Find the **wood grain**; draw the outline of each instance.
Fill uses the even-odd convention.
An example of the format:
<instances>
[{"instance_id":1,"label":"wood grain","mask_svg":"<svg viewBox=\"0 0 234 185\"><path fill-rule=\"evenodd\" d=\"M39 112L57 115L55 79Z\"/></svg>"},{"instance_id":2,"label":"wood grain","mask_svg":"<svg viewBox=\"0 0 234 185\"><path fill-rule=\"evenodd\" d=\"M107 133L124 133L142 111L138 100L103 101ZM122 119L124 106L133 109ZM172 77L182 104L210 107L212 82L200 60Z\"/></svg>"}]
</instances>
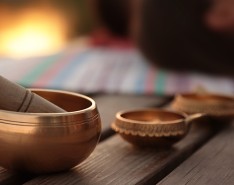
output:
<instances>
[{"instance_id":1,"label":"wood grain","mask_svg":"<svg viewBox=\"0 0 234 185\"><path fill-rule=\"evenodd\" d=\"M203 147L199 150L192 156L177 168L169 175L158 184L163 185L181 184L179 185L187 184L196 185L206 184L219 185L223 184L228 185L234 185L234 158L233 160L234 154L234 121L233 124L211 140Z\"/></svg>"},{"instance_id":2,"label":"wood grain","mask_svg":"<svg viewBox=\"0 0 234 185\"><path fill-rule=\"evenodd\" d=\"M202 126L194 125L188 135L171 149L142 149L136 148L121 139L119 135L114 136L100 143L94 152L85 162L78 166L73 170L69 172L48 176L40 176L30 181L25 185L45 185L50 184L63 185L67 184L88 185L122 185L145 184L149 185L154 184L163 178L179 164L189 156L214 134L214 127L208 124Z\"/></svg>"}]
</instances>

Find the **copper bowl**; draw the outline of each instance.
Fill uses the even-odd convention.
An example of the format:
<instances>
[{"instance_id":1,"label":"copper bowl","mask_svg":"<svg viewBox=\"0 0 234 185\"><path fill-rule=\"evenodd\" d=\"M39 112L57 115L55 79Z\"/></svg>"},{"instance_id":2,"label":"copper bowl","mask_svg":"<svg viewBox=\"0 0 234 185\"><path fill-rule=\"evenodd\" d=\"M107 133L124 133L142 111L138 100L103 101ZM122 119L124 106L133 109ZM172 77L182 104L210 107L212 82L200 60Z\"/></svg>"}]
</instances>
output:
<instances>
[{"instance_id":1,"label":"copper bowl","mask_svg":"<svg viewBox=\"0 0 234 185\"><path fill-rule=\"evenodd\" d=\"M112 129L114 130L122 136L122 138L134 145L142 147L149 147L154 146L165 147L169 147L183 138L187 133L189 129L189 126L192 121L203 117L203 114L196 114L189 116L183 113L160 109L153 109L143 109L122 111L117 113L114 121L112 125Z\"/></svg>"},{"instance_id":2,"label":"copper bowl","mask_svg":"<svg viewBox=\"0 0 234 185\"><path fill-rule=\"evenodd\" d=\"M209 115L209 116L218 120L232 120L234 117L234 97L230 96L215 94L206 93L202 94L190 93L183 93L185 94L181 94L177 95L171 105L172 110L180 111L184 112L188 114L203 113Z\"/></svg>"},{"instance_id":3,"label":"copper bowl","mask_svg":"<svg viewBox=\"0 0 234 185\"><path fill-rule=\"evenodd\" d=\"M79 94L63 91L52 90L32 89L32 91L66 110L68 112L62 113L23 113L0 110L0 165L6 169L18 172L25 172L38 174L65 171L79 164L89 156L96 146L100 136L101 128L101 123L96 104L92 99L86 96Z\"/></svg>"}]
</instances>

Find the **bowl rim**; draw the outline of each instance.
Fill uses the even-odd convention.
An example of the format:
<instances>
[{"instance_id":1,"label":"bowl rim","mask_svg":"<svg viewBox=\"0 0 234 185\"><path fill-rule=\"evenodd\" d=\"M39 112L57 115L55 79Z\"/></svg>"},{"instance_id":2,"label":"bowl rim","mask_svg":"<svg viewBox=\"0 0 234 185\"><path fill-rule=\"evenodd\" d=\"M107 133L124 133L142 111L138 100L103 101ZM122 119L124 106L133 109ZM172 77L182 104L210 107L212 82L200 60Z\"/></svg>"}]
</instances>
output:
<instances>
[{"instance_id":1,"label":"bowl rim","mask_svg":"<svg viewBox=\"0 0 234 185\"><path fill-rule=\"evenodd\" d=\"M53 92L57 93L64 94L64 93L69 95L79 97L87 100L92 103L91 104L90 106L84 109L73 111L58 113L31 113L17 112L4 110L0 110L0 123L11 124L13 124L20 125L16 123L19 123L34 124L39 122L40 119L40 122L50 122L50 124L63 123L83 123L87 122L91 119L98 119L99 115L98 114L96 102L91 98L85 95L78 93L63 90L47 89L33 88L29 88L30 91L35 92L43 91L44 92ZM81 122L77 118L81 116L81 115L85 115L86 119ZM30 120L28 121L23 121L25 120Z\"/></svg>"},{"instance_id":2,"label":"bowl rim","mask_svg":"<svg viewBox=\"0 0 234 185\"><path fill-rule=\"evenodd\" d=\"M178 136L182 136L186 134L189 128L186 121L187 117L187 113L177 111L160 108L143 108L139 109L132 109L124 111L121 111L116 114L116 118L112 125L111 124L112 129L121 134L128 135L144 137L165 137ZM140 111L150 111L157 112L172 113L178 115L182 117L181 119L179 118L174 120L166 121L153 122L149 121L141 121L125 118L121 116L122 114L127 113L135 112L139 112Z\"/></svg>"},{"instance_id":3,"label":"bowl rim","mask_svg":"<svg viewBox=\"0 0 234 185\"><path fill-rule=\"evenodd\" d=\"M177 111L160 108L142 108L138 109L132 109L120 111L116 113L116 119L120 121L122 121L128 123L139 125L152 125L152 123L158 125L165 125L174 124L178 123L185 122L188 115L186 113ZM150 112L162 112L171 114L172 113L180 116L184 118L179 118L174 120L166 121L159 121L155 122L151 121L143 121L131 119L125 118L121 115L128 113L137 112L147 112L145 111Z\"/></svg>"},{"instance_id":4,"label":"bowl rim","mask_svg":"<svg viewBox=\"0 0 234 185\"><path fill-rule=\"evenodd\" d=\"M182 101L192 101L197 103L201 103L204 104L204 100L207 103L225 103L225 104L228 103L228 104L231 103L233 104L234 100L234 96L224 94L210 93L180 93L175 96L175 98L179 98L184 100Z\"/></svg>"},{"instance_id":5,"label":"bowl rim","mask_svg":"<svg viewBox=\"0 0 234 185\"><path fill-rule=\"evenodd\" d=\"M222 118L229 117L234 117L234 96L228 95L219 94L211 93L205 93L201 94L197 93L183 93L181 94L177 94L174 99L170 105L171 108L178 111L182 111L187 113L188 114L201 113L205 113L213 117L224 117Z\"/></svg>"}]
</instances>

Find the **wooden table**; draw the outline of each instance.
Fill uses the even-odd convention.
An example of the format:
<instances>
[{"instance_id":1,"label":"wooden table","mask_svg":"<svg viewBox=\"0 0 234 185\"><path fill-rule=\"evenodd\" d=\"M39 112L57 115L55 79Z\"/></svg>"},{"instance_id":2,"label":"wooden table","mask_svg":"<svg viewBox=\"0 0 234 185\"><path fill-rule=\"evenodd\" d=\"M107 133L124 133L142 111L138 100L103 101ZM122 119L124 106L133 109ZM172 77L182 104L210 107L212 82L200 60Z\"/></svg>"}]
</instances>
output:
<instances>
[{"instance_id":1,"label":"wooden table","mask_svg":"<svg viewBox=\"0 0 234 185\"><path fill-rule=\"evenodd\" d=\"M194 124L190 130L188 135L182 140L169 149L160 149L156 148L142 149L137 148L124 141L121 137L110 129L110 125L114 118L116 112L123 109L146 107L159 107L166 106L171 100L171 98L167 98L155 96L110 95L96 95L92 97L96 100L102 118L103 126L101 141L89 158L72 170L67 172L52 175L32 176L12 174L4 169L0 169L0 185L17 185L21 184L32 185L68 185L72 184L83 185L131 185L135 184L140 185L153 185L158 184L162 185L187 184L210 184L215 185L226 184L234 184L234 123L226 126L217 123L201 124Z\"/></svg>"}]
</instances>

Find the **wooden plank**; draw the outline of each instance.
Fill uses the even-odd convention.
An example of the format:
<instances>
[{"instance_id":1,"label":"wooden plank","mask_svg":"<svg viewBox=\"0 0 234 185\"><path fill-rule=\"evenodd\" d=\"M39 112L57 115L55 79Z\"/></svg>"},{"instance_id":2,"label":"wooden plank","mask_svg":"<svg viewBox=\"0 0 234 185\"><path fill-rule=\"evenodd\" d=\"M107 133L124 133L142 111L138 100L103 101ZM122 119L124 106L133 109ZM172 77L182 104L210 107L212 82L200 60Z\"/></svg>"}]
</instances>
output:
<instances>
[{"instance_id":1,"label":"wooden plank","mask_svg":"<svg viewBox=\"0 0 234 185\"><path fill-rule=\"evenodd\" d=\"M163 105L168 102L169 102L170 98L167 98L158 96L154 96L132 95L93 95L94 99L97 103L100 114L102 118L103 131L102 136L102 140L114 134L114 132L110 129L110 125L114 118L116 112L123 109L134 108L150 106L159 106ZM22 175L13 174L3 169L0 169L0 185L2 184L7 185L19 185L33 178L32 176L26 175L20 174Z\"/></svg>"},{"instance_id":2,"label":"wooden plank","mask_svg":"<svg viewBox=\"0 0 234 185\"><path fill-rule=\"evenodd\" d=\"M7 169L6 171L5 169L0 167L0 182L10 177L11 175L8 171L7 173Z\"/></svg>"},{"instance_id":3,"label":"wooden plank","mask_svg":"<svg viewBox=\"0 0 234 185\"><path fill-rule=\"evenodd\" d=\"M1 178L0 185L21 185L31 179L32 179L32 176L31 176L24 174L10 174L10 175L8 178L2 179Z\"/></svg>"},{"instance_id":4,"label":"wooden plank","mask_svg":"<svg viewBox=\"0 0 234 185\"><path fill-rule=\"evenodd\" d=\"M24 174L14 174L10 172L5 169L0 167L0 185L20 185L25 182L28 181L28 180L33 178L34 177Z\"/></svg>"},{"instance_id":5,"label":"wooden plank","mask_svg":"<svg viewBox=\"0 0 234 185\"><path fill-rule=\"evenodd\" d=\"M94 98L93 98L96 102L98 106L98 109L100 113L102 121L102 135L101 140L102 140L114 134L114 132L110 129L110 125L114 119L116 113L121 110L127 109L131 109L145 107L153 107L151 106L159 107L164 105L168 103L172 99L168 97L156 96L135 95L100 95L98 96L94 96Z\"/></svg>"},{"instance_id":6,"label":"wooden plank","mask_svg":"<svg viewBox=\"0 0 234 185\"><path fill-rule=\"evenodd\" d=\"M218 185L222 184L229 185L234 185L234 158L233 160L234 154L234 121L233 124L211 140L203 147L199 150L185 162L177 168L169 175L158 184L163 185L181 184L179 185L187 184L185 185L192 184L192 185L199 184L197 185L206 184Z\"/></svg>"},{"instance_id":7,"label":"wooden plank","mask_svg":"<svg viewBox=\"0 0 234 185\"><path fill-rule=\"evenodd\" d=\"M85 185L122 185L145 184L149 185L154 184L160 180L171 171L179 164L189 156L214 134L215 132L213 125L209 124L202 125L193 125L188 135L182 140L170 149L140 149L133 146L122 140L119 135L114 136L106 140L99 144L91 156L84 162L71 171L59 174L47 176L40 176L30 181L25 185L49 185L53 184L60 185L70 184Z\"/></svg>"}]
</instances>

